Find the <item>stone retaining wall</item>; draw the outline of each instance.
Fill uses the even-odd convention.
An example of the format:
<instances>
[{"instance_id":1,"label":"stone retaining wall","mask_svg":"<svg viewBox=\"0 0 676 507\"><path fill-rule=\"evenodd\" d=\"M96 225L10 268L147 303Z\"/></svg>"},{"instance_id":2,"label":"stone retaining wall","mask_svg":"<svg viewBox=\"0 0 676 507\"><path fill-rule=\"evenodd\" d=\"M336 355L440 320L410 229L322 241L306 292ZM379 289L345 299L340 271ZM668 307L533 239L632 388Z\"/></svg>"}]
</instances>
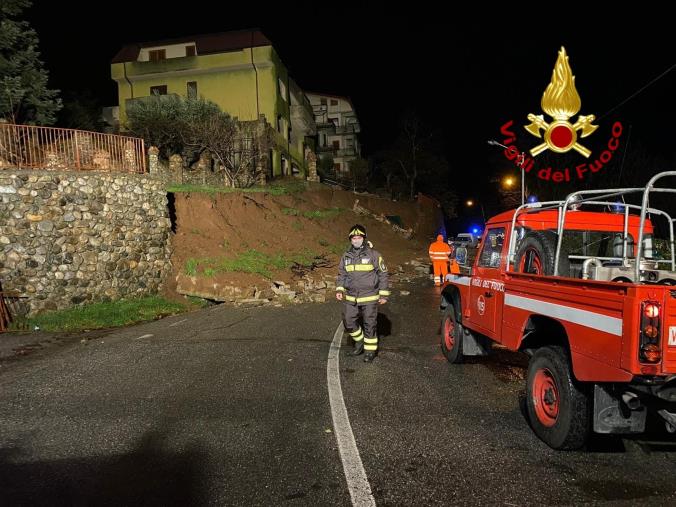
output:
<instances>
[{"instance_id":1,"label":"stone retaining wall","mask_svg":"<svg viewBox=\"0 0 676 507\"><path fill-rule=\"evenodd\" d=\"M171 228L164 185L158 178L146 175L62 171L0 170L0 283L4 291L16 293L27 302L31 315L43 310L62 309L81 303L147 295L156 292L170 272L170 246Z\"/></svg>"}]
</instances>

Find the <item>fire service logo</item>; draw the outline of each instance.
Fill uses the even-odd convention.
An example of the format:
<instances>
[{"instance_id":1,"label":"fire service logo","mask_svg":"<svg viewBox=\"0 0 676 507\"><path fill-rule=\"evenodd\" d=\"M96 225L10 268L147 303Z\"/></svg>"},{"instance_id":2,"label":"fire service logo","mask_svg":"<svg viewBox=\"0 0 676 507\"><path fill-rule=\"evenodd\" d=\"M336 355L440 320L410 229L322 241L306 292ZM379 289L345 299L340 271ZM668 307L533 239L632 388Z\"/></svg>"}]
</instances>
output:
<instances>
[{"instance_id":1,"label":"fire service logo","mask_svg":"<svg viewBox=\"0 0 676 507\"><path fill-rule=\"evenodd\" d=\"M505 157L527 173L534 170L535 157L547 150L560 154L574 150L587 159L592 155L592 151L580 143L578 139L585 138L595 132L599 125L593 125L594 115L579 115L574 123L569 120L581 110L581 100L575 86L575 79L563 46L558 54L551 81L542 96L541 105L543 111L552 118L551 122L546 121L543 114L537 115L530 113L526 116L531 123L523 127L528 133L544 141L527 151L520 151L516 144L516 135L511 129L514 122L510 120L501 127L501 132L505 137L502 142L506 148L504 152ZM586 173L595 173L610 162L619 145L619 139L622 133L622 126L620 122L614 122L607 146L594 161L577 165L573 168L557 169L550 167L543 168L534 171L539 178L556 182L571 181L571 178L583 179Z\"/></svg>"},{"instance_id":2,"label":"fire service logo","mask_svg":"<svg viewBox=\"0 0 676 507\"><path fill-rule=\"evenodd\" d=\"M579 130L582 138L586 137L594 132L599 126L591 124L596 117L592 115L585 116L580 115L574 125L567 121L581 110L581 99L575 87L575 80L566 55L565 48L562 47L558 54L558 58L552 75L552 79L544 92L541 102L542 109L555 120L551 123L547 123L542 115L528 114L528 119L532 122L524 128L535 137L542 138L540 130L544 130L544 142L531 149L530 154L534 157L548 148L556 153L564 153L574 149L585 157L589 158L591 151L577 142Z\"/></svg>"}]
</instances>

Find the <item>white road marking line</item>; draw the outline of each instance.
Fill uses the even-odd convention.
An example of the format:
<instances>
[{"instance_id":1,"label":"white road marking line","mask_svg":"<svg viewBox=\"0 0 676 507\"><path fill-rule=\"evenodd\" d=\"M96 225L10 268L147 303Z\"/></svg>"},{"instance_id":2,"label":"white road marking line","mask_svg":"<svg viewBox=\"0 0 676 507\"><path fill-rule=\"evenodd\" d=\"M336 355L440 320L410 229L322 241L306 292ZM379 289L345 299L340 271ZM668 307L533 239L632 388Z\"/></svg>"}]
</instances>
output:
<instances>
[{"instance_id":1,"label":"white road marking line","mask_svg":"<svg viewBox=\"0 0 676 507\"><path fill-rule=\"evenodd\" d=\"M347 483L353 506L375 506L376 504L363 466L352 430L343 397L340 380L339 365L339 354L343 332L343 326L342 321L336 330L329 351L327 365L327 382L334 430Z\"/></svg>"},{"instance_id":2,"label":"white road marking line","mask_svg":"<svg viewBox=\"0 0 676 507\"><path fill-rule=\"evenodd\" d=\"M155 336L152 334L146 334L141 336L137 338L135 339L137 340L143 339L145 338L149 338Z\"/></svg>"},{"instance_id":3,"label":"white road marking line","mask_svg":"<svg viewBox=\"0 0 676 507\"><path fill-rule=\"evenodd\" d=\"M189 319L185 318L187 319L184 319L180 321L171 324L167 327L172 327L187 321Z\"/></svg>"}]
</instances>

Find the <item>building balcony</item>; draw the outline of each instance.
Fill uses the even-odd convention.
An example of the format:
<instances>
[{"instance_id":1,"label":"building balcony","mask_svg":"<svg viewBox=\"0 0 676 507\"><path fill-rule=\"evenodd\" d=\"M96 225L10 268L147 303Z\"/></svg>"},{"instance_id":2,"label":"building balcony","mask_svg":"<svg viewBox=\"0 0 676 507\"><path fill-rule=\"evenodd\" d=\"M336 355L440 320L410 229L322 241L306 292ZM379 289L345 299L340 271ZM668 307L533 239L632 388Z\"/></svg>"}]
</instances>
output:
<instances>
[{"instance_id":1,"label":"building balcony","mask_svg":"<svg viewBox=\"0 0 676 507\"><path fill-rule=\"evenodd\" d=\"M336 128L337 128L332 122L329 122L325 123L316 123L317 130L323 133L329 134L333 134L336 133Z\"/></svg>"},{"instance_id":2,"label":"building balcony","mask_svg":"<svg viewBox=\"0 0 676 507\"><path fill-rule=\"evenodd\" d=\"M182 57L170 58L157 61L127 62L127 72L129 76L140 76L148 74L157 74L190 70L194 70L198 68L198 60L196 56Z\"/></svg>"},{"instance_id":3,"label":"building balcony","mask_svg":"<svg viewBox=\"0 0 676 507\"><path fill-rule=\"evenodd\" d=\"M317 147L317 152L322 153L331 153L335 157L355 157L359 155L357 151L354 147L342 148L338 149L331 145L321 146Z\"/></svg>"},{"instance_id":4,"label":"building balcony","mask_svg":"<svg viewBox=\"0 0 676 507\"><path fill-rule=\"evenodd\" d=\"M336 150L334 156L339 157L355 157L359 155L354 147L349 147L351 148L344 148Z\"/></svg>"},{"instance_id":5,"label":"building balcony","mask_svg":"<svg viewBox=\"0 0 676 507\"><path fill-rule=\"evenodd\" d=\"M347 124L349 125L340 126L336 127L336 134L342 134L340 135L349 134L356 134L360 132L360 126L357 124Z\"/></svg>"}]
</instances>

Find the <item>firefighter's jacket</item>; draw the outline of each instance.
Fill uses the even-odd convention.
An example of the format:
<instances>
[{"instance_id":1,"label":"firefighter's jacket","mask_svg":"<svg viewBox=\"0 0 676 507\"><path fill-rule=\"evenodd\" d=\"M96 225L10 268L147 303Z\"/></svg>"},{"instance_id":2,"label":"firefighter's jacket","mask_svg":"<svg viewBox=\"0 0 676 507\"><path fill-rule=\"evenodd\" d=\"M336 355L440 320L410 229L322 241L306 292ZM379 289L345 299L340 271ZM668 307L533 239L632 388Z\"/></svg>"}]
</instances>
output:
<instances>
[{"instance_id":1,"label":"firefighter's jacket","mask_svg":"<svg viewBox=\"0 0 676 507\"><path fill-rule=\"evenodd\" d=\"M377 302L379 298L387 298L390 294L388 287L388 272L382 257L378 252L370 248L366 243L359 250L351 246L341 257L339 265L339 273L336 284L336 291L343 292L345 301L357 304L365 304Z\"/></svg>"}]
</instances>

